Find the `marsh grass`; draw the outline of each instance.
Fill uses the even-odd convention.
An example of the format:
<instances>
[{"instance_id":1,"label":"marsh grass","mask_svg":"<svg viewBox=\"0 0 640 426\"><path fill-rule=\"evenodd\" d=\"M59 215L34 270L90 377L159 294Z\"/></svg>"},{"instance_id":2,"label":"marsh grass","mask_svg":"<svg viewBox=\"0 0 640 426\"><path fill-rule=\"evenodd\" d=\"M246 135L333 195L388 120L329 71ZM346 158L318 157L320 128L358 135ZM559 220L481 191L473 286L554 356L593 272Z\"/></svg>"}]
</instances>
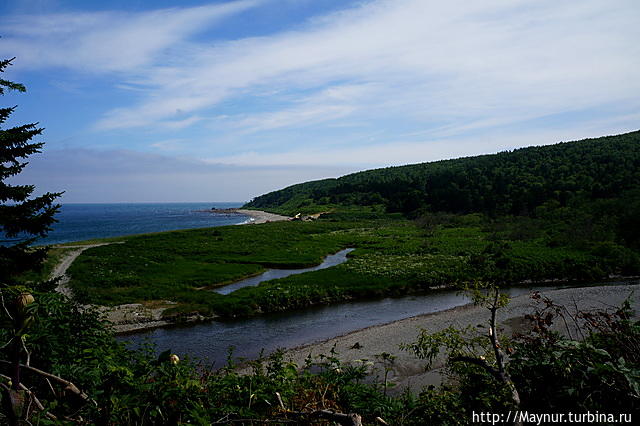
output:
<instances>
[{"instance_id":1,"label":"marsh grass","mask_svg":"<svg viewBox=\"0 0 640 426\"><path fill-rule=\"evenodd\" d=\"M373 215L367 210L361 215L338 212L314 222L283 222L159 233L122 238L123 244L102 246L86 250L70 268L71 285L81 302L110 305L159 300L179 302L164 313L168 316L179 316L194 312L230 317L245 316L353 300L428 291L477 278L476 260L491 243L503 241L514 281L575 280L599 280L619 271L620 258L629 252L613 243L605 246L558 246L550 243L543 229L538 229L536 239L526 232L526 238L513 236L520 225L517 220L512 220L498 232L479 215L460 216L430 229L395 215ZM330 268L291 276L240 289L228 295L221 295L208 290L263 272L267 268L300 268L319 264L323 257L346 247L356 247L346 263Z\"/></svg>"},{"instance_id":2,"label":"marsh grass","mask_svg":"<svg viewBox=\"0 0 640 426\"><path fill-rule=\"evenodd\" d=\"M48 252L46 259L40 270L32 270L23 274L20 278L21 281L28 282L41 282L50 279L52 273L56 266L60 263L62 259L68 252L71 249L67 247L51 247Z\"/></svg>"}]
</instances>

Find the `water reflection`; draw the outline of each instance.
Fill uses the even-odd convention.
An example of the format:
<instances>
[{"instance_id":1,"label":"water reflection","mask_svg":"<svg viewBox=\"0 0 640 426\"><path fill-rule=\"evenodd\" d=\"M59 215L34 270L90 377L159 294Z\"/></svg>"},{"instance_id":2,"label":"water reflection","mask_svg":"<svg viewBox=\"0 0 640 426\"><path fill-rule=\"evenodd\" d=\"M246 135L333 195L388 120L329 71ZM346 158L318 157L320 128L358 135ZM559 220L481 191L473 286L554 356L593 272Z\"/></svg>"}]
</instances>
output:
<instances>
[{"instance_id":1,"label":"water reflection","mask_svg":"<svg viewBox=\"0 0 640 426\"><path fill-rule=\"evenodd\" d=\"M322 263L313 267L298 269L269 269L265 272L259 275L255 276L215 289L215 292L226 295L240 288L251 286L256 286L260 283L266 281L285 277L297 274L324 269L338 265L347 261L347 254L354 250L354 248L348 248L331 255L326 256Z\"/></svg>"},{"instance_id":2,"label":"water reflection","mask_svg":"<svg viewBox=\"0 0 640 426\"><path fill-rule=\"evenodd\" d=\"M187 355L198 358L217 367L224 365L229 347L235 346L234 357L256 358L262 349L269 353L280 347L293 347L327 339L371 326L379 325L422 314L441 311L469 303L469 298L454 291L442 291L425 295L411 296L340 304L284 313L264 315L256 318L211 322L179 328L159 329L120 338L136 345L148 338L156 344L158 352L169 349L181 356ZM523 288L519 287L506 290L510 295L515 296L550 287Z\"/></svg>"}]
</instances>

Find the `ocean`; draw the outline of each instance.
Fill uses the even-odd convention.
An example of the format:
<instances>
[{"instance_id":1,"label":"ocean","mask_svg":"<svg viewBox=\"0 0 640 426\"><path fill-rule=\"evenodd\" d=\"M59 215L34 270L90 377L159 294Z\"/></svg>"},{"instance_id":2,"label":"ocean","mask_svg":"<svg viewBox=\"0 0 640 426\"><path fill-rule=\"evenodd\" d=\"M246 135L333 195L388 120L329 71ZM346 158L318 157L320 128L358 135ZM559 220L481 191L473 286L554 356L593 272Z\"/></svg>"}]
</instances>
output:
<instances>
[{"instance_id":1,"label":"ocean","mask_svg":"<svg viewBox=\"0 0 640 426\"><path fill-rule=\"evenodd\" d=\"M217 214L209 211L212 207L221 208L231 208L240 207L243 203L223 202L216 202L204 203L132 203L96 204L63 204L56 217L58 222L53 225L53 229L46 238L37 241L36 245L51 244L56 244L100 238L183 229L212 227L238 224L248 221L248 217L236 214Z\"/></svg>"}]
</instances>

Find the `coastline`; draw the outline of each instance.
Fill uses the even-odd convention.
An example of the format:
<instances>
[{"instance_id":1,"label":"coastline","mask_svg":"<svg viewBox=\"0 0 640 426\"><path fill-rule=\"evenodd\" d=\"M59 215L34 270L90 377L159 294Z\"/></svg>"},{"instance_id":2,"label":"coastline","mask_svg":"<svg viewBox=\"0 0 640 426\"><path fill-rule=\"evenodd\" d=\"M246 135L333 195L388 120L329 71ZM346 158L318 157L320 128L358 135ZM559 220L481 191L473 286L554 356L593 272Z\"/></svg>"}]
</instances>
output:
<instances>
[{"instance_id":1,"label":"coastline","mask_svg":"<svg viewBox=\"0 0 640 426\"><path fill-rule=\"evenodd\" d=\"M163 319L162 313L176 303L168 300L154 306L145 306L144 304L136 303L112 306L95 305L85 307L92 307L98 310L106 321L110 323L116 335L132 333L180 324L195 323L212 320L215 316L208 317L198 314L188 316L177 319ZM80 254L87 249L109 244L121 244L123 241L117 241L88 243L84 242L67 243L69 251L51 273L50 279L60 279L56 291L73 300L72 290L67 285L69 278L66 271ZM250 216L250 220L238 225L263 223L289 220L289 217L261 211L231 208L211 210L213 212ZM114 239L119 237L110 237Z\"/></svg>"},{"instance_id":2,"label":"coastline","mask_svg":"<svg viewBox=\"0 0 640 426\"><path fill-rule=\"evenodd\" d=\"M202 212L207 212L221 214L229 214L233 215L235 214L249 216L249 220L238 225L251 224L258 224L270 222L283 221L291 220L291 217L281 215L258 210L253 210L238 208L225 208L221 209L213 208L210 210L202 210Z\"/></svg>"},{"instance_id":3,"label":"coastline","mask_svg":"<svg viewBox=\"0 0 640 426\"><path fill-rule=\"evenodd\" d=\"M245 215L250 217L250 221L246 224L258 224L270 222L282 221L286 221L291 219L290 217L257 210L237 209L229 209L239 214Z\"/></svg>"}]
</instances>

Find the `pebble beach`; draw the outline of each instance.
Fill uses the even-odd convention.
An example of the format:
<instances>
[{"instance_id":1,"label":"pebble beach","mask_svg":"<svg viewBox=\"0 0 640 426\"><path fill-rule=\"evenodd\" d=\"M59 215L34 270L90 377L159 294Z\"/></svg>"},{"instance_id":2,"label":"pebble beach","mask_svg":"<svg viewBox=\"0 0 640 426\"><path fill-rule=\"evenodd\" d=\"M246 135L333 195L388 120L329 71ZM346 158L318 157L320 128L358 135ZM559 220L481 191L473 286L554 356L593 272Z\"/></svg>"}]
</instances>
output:
<instances>
[{"instance_id":1,"label":"pebble beach","mask_svg":"<svg viewBox=\"0 0 640 426\"><path fill-rule=\"evenodd\" d=\"M378 368L384 368L376 356L385 352L396 356L388 378L393 385L391 392L398 393L407 388L418 390L427 385L441 383L444 370L444 360L435 363L432 369L425 371L425 362L416 358L411 352L399 350L401 344L407 344L415 341L421 329L435 332L450 326L463 328L469 325L487 324L490 312L485 308L470 304L448 310L414 317L378 326L370 327L324 341L289 350L285 356L299 365L303 365L308 356L316 357L320 354L328 354L334 348L342 362L354 364L373 362ZM558 289L539 293L551 299L557 304L566 306L570 311L581 310L616 310L628 297L637 319L640 306L640 283L636 280L628 284ZM523 316L534 311L536 304L529 294L512 298L508 306L499 311L498 316L503 335L511 336L513 333L525 331L528 323ZM555 325L558 331L567 334L563 326Z\"/></svg>"}]
</instances>

